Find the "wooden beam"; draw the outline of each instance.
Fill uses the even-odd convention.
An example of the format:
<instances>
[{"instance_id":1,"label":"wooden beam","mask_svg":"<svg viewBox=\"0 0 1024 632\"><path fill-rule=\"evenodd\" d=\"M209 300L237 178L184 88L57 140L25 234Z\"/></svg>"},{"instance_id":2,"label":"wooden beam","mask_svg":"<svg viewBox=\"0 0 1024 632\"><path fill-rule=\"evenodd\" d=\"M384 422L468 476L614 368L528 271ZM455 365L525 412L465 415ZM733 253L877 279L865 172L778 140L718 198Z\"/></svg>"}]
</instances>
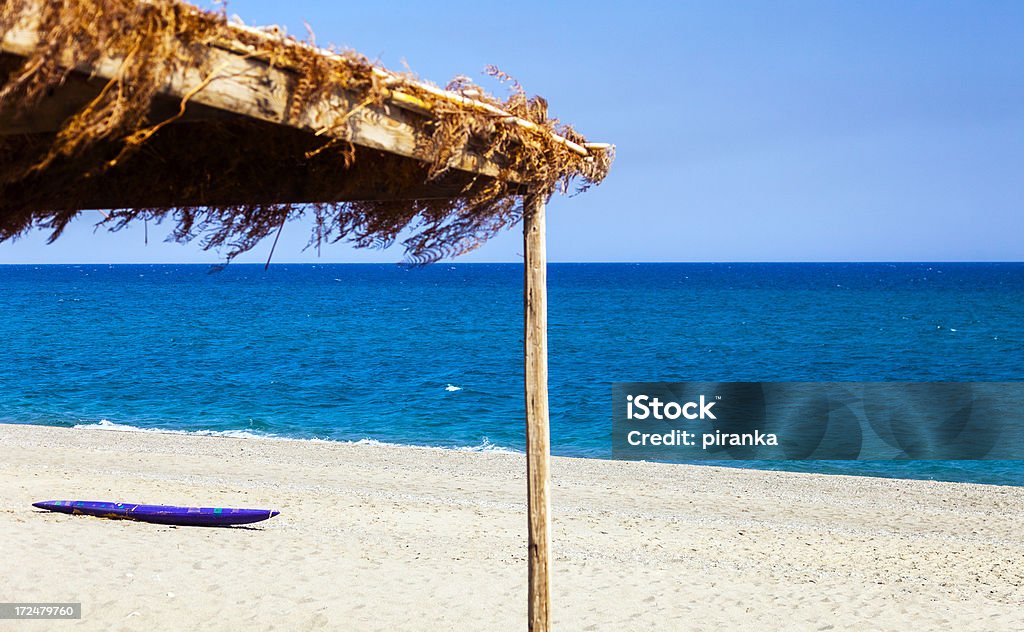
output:
<instances>
[{"instance_id":1,"label":"wooden beam","mask_svg":"<svg viewBox=\"0 0 1024 632\"><path fill-rule=\"evenodd\" d=\"M527 467L528 517L528 619L530 632L547 632L550 628L550 543L551 539L550 506L550 455L547 354L547 313L546 280L545 195L532 194L524 199L524 268L525 383Z\"/></svg>"},{"instance_id":2,"label":"wooden beam","mask_svg":"<svg viewBox=\"0 0 1024 632\"><path fill-rule=\"evenodd\" d=\"M0 136L57 133L67 119L80 110L99 95L106 84L107 80L72 71L59 85L54 88L29 111L15 112L8 109L0 112ZM234 115L228 112L191 102L184 115L177 120L182 123L201 121L217 121L230 120ZM180 99L161 95L154 100L150 110L150 120L159 121L177 115L180 107ZM0 52L0 85L7 70L19 68L25 58Z\"/></svg>"},{"instance_id":3,"label":"wooden beam","mask_svg":"<svg viewBox=\"0 0 1024 632\"><path fill-rule=\"evenodd\" d=\"M591 150L604 151L612 147L609 143L590 143L578 144L556 133L543 129L536 123L514 115L492 104L455 92L439 88L430 84L413 80L378 67L374 67L371 72L389 87L388 98L400 107L407 108L419 113L430 114L434 108L431 104L401 90L413 84L417 89L443 101L465 108L489 114L510 122L520 127L549 135L552 140L584 158L589 155ZM341 58L336 53L307 44L290 39L278 39L279 35L258 28L240 24L232 24L230 27L266 40L276 40L285 45L313 51L328 58ZM227 50L243 50L247 52L256 52L254 47L238 42L222 42L217 44Z\"/></svg>"},{"instance_id":4,"label":"wooden beam","mask_svg":"<svg viewBox=\"0 0 1024 632\"><path fill-rule=\"evenodd\" d=\"M426 137L426 125L430 119L389 104L365 105L352 93L340 90L293 114L292 104L298 77L294 71L271 66L265 61L209 45L202 67L189 66L180 69L169 78L161 93L178 99L194 94L188 101L260 120L293 127L329 137L340 137L361 146L426 161L419 149ZM24 17L2 36L0 51L28 58L40 47L38 24L42 0L27 3ZM117 56L103 56L90 65L76 64L69 50L62 63L87 75L108 80L120 74L125 59ZM453 167L460 170L492 176L498 175L500 170L497 164L464 148L456 156Z\"/></svg>"}]
</instances>

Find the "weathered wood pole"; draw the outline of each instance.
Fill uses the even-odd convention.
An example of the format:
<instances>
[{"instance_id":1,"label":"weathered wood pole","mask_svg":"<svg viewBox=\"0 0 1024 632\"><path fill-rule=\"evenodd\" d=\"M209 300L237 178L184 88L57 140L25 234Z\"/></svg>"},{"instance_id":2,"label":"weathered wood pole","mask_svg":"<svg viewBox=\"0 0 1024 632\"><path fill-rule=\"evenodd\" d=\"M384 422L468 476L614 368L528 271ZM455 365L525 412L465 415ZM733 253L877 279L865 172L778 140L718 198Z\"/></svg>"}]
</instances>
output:
<instances>
[{"instance_id":1,"label":"weathered wood pole","mask_svg":"<svg viewBox=\"0 0 1024 632\"><path fill-rule=\"evenodd\" d=\"M525 389L528 515L528 616L530 632L548 632L550 628L550 555L551 525L549 520L550 508L550 469L547 345L546 245L545 195L535 193L524 198L524 261Z\"/></svg>"}]
</instances>

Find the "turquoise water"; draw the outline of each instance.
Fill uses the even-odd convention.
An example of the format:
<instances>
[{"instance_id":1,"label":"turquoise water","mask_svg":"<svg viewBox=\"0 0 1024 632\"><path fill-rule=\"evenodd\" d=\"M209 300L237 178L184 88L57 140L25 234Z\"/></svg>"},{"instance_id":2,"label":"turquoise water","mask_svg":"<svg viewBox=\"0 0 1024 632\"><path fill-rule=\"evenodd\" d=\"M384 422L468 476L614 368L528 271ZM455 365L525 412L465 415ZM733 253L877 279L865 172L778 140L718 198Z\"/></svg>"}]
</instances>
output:
<instances>
[{"instance_id":1,"label":"turquoise water","mask_svg":"<svg viewBox=\"0 0 1024 632\"><path fill-rule=\"evenodd\" d=\"M233 264L214 274L207 266L0 266L0 421L67 426L77 425L394 443L466 449L523 449L522 393L521 266L440 264L413 270L390 265L274 265L269 268ZM550 267L550 385L553 453L604 459L610 456L610 386L613 381L875 381L1016 381L1024 377L1024 264L555 264ZM1024 462L810 462L760 465L802 470L1024 485Z\"/></svg>"}]
</instances>

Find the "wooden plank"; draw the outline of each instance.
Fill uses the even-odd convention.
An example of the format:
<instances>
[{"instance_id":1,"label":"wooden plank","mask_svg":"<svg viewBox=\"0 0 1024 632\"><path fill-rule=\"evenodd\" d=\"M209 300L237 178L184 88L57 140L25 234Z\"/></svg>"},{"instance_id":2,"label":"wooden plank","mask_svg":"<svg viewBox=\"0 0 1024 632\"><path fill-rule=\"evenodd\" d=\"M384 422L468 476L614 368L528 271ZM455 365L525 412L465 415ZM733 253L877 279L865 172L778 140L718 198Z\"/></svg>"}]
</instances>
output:
<instances>
[{"instance_id":1,"label":"wooden plank","mask_svg":"<svg viewBox=\"0 0 1024 632\"><path fill-rule=\"evenodd\" d=\"M97 77L90 77L77 71L69 75L33 108L26 112L0 111L0 136L39 134L53 134L60 130L65 121L99 95L107 81ZM191 102L184 115L177 120L183 123L202 121L229 120L233 115L228 112ZM150 115L153 120L163 120L179 114L180 101L166 96L158 96L152 105ZM0 73L4 73L7 69L20 66L23 58L0 52Z\"/></svg>"},{"instance_id":2,"label":"wooden plank","mask_svg":"<svg viewBox=\"0 0 1024 632\"><path fill-rule=\"evenodd\" d=\"M530 195L524 199L524 269L525 383L529 549L528 547L528 619L530 632L547 632L550 628L550 543L551 539L550 508L550 466L547 349L546 242L545 198L540 195Z\"/></svg>"},{"instance_id":3,"label":"wooden plank","mask_svg":"<svg viewBox=\"0 0 1024 632\"><path fill-rule=\"evenodd\" d=\"M329 95L310 107L302 108L293 119L291 103L297 78L295 73L286 69L272 67L266 62L235 52L210 46L204 68L186 67L174 74L162 89L163 94L179 98L199 90L189 101L256 119L289 126L332 137L344 138L358 145L421 160L426 159L417 151L425 137L425 125L429 119L389 104L362 106L353 94L343 91ZM39 46L39 34L36 26L38 11L29 10L24 19L4 35L0 48L3 52L24 57L30 56ZM120 57L102 57L90 66L77 66L69 53L63 63L91 76L109 79L117 76L123 63ZM499 173L498 165L464 149L453 163L456 169L493 176Z\"/></svg>"}]
</instances>

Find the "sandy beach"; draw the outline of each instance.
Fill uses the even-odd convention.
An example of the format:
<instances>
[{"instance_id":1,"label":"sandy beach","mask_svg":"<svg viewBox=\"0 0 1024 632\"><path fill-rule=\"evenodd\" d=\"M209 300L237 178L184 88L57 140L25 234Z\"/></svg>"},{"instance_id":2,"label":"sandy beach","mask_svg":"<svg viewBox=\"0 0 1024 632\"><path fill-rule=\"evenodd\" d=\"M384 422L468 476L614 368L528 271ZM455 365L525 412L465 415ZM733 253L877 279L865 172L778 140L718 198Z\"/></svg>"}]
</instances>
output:
<instances>
[{"instance_id":1,"label":"sandy beach","mask_svg":"<svg viewBox=\"0 0 1024 632\"><path fill-rule=\"evenodd\" d=\"M187 629L217 620L219 629L524 630L526 617L524 456L396 447L0 425L0 542L5 571L0 576L0 601L82 601L81 621L50 621L46 629L129 630ZM839 630L1024 630L1024 488L554 458L554 625L561 630ZM145 503L276 508L282 515L251 528L211 529L161 526L41 512L30 502L48 499L120 500ZM43 629L38 623L6 621L3 630Z\"/></svg>"}]
</instances>

